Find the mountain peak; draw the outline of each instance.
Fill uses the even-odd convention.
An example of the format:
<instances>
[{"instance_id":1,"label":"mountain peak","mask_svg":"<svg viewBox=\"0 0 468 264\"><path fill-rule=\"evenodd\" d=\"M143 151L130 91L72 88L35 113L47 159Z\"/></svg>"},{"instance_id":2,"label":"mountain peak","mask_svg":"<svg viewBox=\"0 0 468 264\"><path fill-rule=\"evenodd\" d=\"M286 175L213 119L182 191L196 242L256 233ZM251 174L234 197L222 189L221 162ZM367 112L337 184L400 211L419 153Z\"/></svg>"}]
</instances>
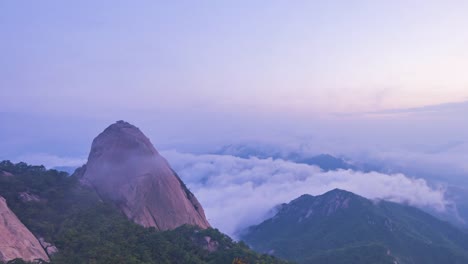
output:
<instances>
[{"instance_id":1,"label":"mountain peak","mask_svg":"<svg viewBox=\"0 0 468 264\"><path fill-rule=\"evenodd\" d=\"M350 192L343 189L335 188L331 190L325 193L325 194L328 193L345 193L354 194Z\"/></svg>"},{"instance_id":2,"label":"mountain peak","mask_svg":"<svg viewBox=\"0 0 468 264\"><path fill-rule=\"evenodd\" d=\"M193 194L186 188L181 179L177 176L168 163L156 150L149 139L136 126L124 121L118 121L108 127L94 139L83 176L83 181L94 187L101 196L113 200L127 216L135 222L144 226L153 226L160 230L172 229L184 224L195 225L204 228L210 227L204 215L203 209Z\"/></svg>"},{"instance_id":3,"label":"mountain peak","mask_svg":"<svg viewBox=\"0 0 468 264\"><path fill-rule=\"evenodd\" d=\"M122 120L119 120L109 126L108 129L116 130L117 129L127 128L131 129L135 129L140 130L137 127L130 123L126 121Z\"/></svg>"},{"instance_id":4,"label":"mountain peak","mask_svg":"<svg viewBox=\"0 0 468 264\"><path fill-rule=\"evenodd\" d=\"M364 198L351 192L341 189L336 188L319 195L315 196L308 194L304 194L297 198L292 201L291 200L291 204L303 203L306 204L317 203L317 201L323 201L337 199L337 198L344 199L355 199L353 198L362 199L366 199Z\"/></svg>"},{"instance_id":5,"label":"mountain peak","mask_svg":"<svg viewBox=\"0 0 468 264\"><path fill-rule=\"evenodd\" d=\"M139 128L132 124L128 122L121 120L119 120L112 124L107 127L101 134L104 134L112 132L129 132L134 131L132 132L138 133L144 136L144 135Z\"/></svg>"},{"instance_id":6,"label":"mountain peak","mask_svg":"<svg viewBox=\"0 0 468 264\"><path fill-rule=\"evenodd\" d=\"M274 216L258 225L250 227L244 234L242 239L255 249L262 252L273 252L276 256L297 261L299 263L351 263L349 260L359 256L359 260L353 263L468 263L468 236L462 231L423 212L416 208L385 201L376 204L365 198L347 191L335 189L318 196L304 195L281 207L280 211Z\"/></svg>"},{"instance_id":7,"label":"mountain peak","mask_svg":"<svg viewBox=\"0 0 468 264\"><path fill-rule=\"evenodd\" d=\"M362 197L356 194L342 189L336 188L335 188L321 195L322 196L327 197L332 196L355 197Z\"/></svg>"},{"instance_id":8,"label":"mountain peak","mask_svg":"<svg viewBox=\"0 0 468 264\"><path fill-rule=\"evenodd\" d=\"M351 192L339 189L333 189L321 195L314 196L307 194L305 194L293 200L288 204L284 204L278 214L281 215L288 215L294 218L305 220L310 219L310 216L315 215L319 215L327 217L343 210L348 210L353 206L371 203L368 200Z\"/></svg>"},{"instance_id":9,"label":"mountain peak","mask_svg":"<svg viewBox=\"0 0 468 264\"><path fill-rule=\"evenodd\" d=\"M143 133L139 128L127 122L120 120L109 126L94 139L92 145L88 160L92 160L103 153L103 152L112 153L112 158L117 159L124 160L129 157L137 157L151 155L159 155L159 154L149 139Z\"/></svg>"}]
</instances>

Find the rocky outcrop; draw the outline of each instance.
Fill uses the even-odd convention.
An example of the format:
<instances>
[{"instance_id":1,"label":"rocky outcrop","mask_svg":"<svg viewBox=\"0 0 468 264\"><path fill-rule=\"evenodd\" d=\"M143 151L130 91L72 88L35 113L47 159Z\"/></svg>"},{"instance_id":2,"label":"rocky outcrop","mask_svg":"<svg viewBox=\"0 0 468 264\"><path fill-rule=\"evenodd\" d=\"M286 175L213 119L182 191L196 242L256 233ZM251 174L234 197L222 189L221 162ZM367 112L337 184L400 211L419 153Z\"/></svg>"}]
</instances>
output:
<instances>
[{"instance_id":1,"label":"rocky outcrop","mask_svg":"<svg viewBox=\"0 0 468 264\"><path fill-rule=\"evenodd\" d=\"M0 196L0 261L5 262L16 258L20 258L27 261L31 261L40 260L49 261L48 257L41 245L34 235L23 225L17 217L8 207L4 198Z\"/></svg>"},{"instance_id":2,"label":"rocky outcrop","mask_svg":"<svg viewBox=\"0 0 468 264\"><path fill-rule=\"evenodd\" d=\"M46 241L45 240L44 238L40 237L38 241L39 241L42 247L46 252L48 256L50 256L56 254L58 251L57 247L54 245Z\"/></svg>"},{"instance_id":3,"label":"rocky outcrop","mask_svg":"<svg viewBox=\"0 0 468 264\"><path fill-rule=\"evenodd\" d=\"M206 243L204 243L203 248L209 252L211 253L217 251L219 246L219 245L218 241L214 240L210 237L209 236L205 236L204 239Z\"/></svg>"},{"instance_id":4,"label":"rocky outcrop","mask_svg":"<svg viewBox=\"0 0 468 264\"><path fill-rule=\"evenodd\" d=\"M12 173L5 171L0 171L0 176L7 177L13 177L14 175Z\"/></svg>"},{"instance_id":5,"label":"rocky outcrop","mask_svg":"<svg viewBox=\"0 0 468 264\"><path fill-rule=\"evenodd\" d=\"M172 229L185 224L194 225L203 228L209 227L202 207L194 196L186 187L167 162L158 152L147 137L136 127L124 121L119 121L104 130L93 142L86 166L82 167L79 172L82 176L81 182L94 187L101 197L113 200L127 216L135 222L146 227L154 227L159 230Z\"/></svg>"},{"instance_id":6,"label":"rocky outcrop","mask_svg":"<svg viewBox=\"0 0 468 264\"><path fill-rule=\"evenodd\" d=\"M39 196L26 192L20 192L18 198L23 202L40 202L41 200Z\"/></svg>"}]
</instances>

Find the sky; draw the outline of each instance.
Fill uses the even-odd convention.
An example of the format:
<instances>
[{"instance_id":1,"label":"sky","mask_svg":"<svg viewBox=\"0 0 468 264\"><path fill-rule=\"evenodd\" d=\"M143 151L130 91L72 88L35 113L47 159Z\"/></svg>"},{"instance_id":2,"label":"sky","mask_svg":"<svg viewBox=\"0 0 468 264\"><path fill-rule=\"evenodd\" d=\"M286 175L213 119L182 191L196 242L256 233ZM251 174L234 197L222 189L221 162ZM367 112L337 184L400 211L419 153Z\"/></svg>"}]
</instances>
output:
<instances>
[{"instance_id":1,"label":"sky","mask_svg":"<svg viewBox=\"0 0 468 264\"><path fill-rule=\"evenodd\" d=\"M20 1L0 2L0 59L1 118L9 118L9 125L35 119L59 122L72 118L75 123L98 124L102 127L116 120L127 119L155 131L152 136L162 142L177 141L169 136L185 137L171 130L154 127L190 127L194 134L209 134L206 128L216 123L226 129L215 129L217 134L233 134L233 130L253 126L270 127L276 122L286 126L309 122L346 122L336 116L354 115L353 123L358 114L391 111L402 116L401 110L468 102L468 75L464 72L468 65L467 1L298 1L236 1L232 2L192 1L82 1L71 3L60 1ZM388 116L374 116L373 120L387 122ZM248 134L264 132L255 130Z\"/></svg>"},{"instance_id":2,"label":"sky","mask_svg":"<svg viewBox=\"0 0 468 264\"><path fill-rule=\"evenodd\" d=\"M0 63L0 86L2 90L2 110L13 112L35 112L72 114L79 116L114 116L128 112L168 112L180 110L238 112L311 114L344 113L416 107L468 100L468 77L464 70L468 65L468 36L466 32L468 4L464 1L296 1L235 1L231 2L193 1L81 1L73 3L58 1L20 1L0 2L0 26L2 59Z\"/></svg>"},{"instance_id":3,"label":"sky","mask_svg":"<svg viewBox=\"0 0 468 264\"><path fill-rule=\"evenodd\" d=\"M356 162L371 163L389 172L377 174L373 187L380 186L384 196L396 188L393 183L409 187L395 198L426 206L428 201L435 208L450 203L444 192L447 188L468 186L468 65L468 1L362 1L87 1L0 1L0 158L53 166L78 166L86 161L93 138L111 123L123 119L140 127L158 149L169 155L171 162L209 209L207 213L220 221L225 215L219 213L225 204L209 204L210 191L235 189L244 184L231 180L244 175L259 176L253 172L266 170L271 162L221 157L207 155L225 145L234 144L272 145L287 150L305 149L316 154L329 153ZM359 182L370 175L362 172L333 172L331 176L310 168L298 168L293 164L275 164L288 169L287 175L306 170L317 176L315 180L287 178L285 185L264 181L269 188L265 195L280 187L295 195L291 188L303 184L315 195L328 189L314 184L325 183L327 187L345 187L372 198L383 198L344 179L343 173ZM222 179L225 185L200 185L195 180L200 177ZM266 212L272 204L263 202L262 207L237 213ZM252 219L241 219L226 232L234 233L233 226L251 223ZM232 163L246 169L231 171ZM213 169L204 166L212 163L220 166ZM294 196L281 196L285 203ZM322 181L327 177L335 179L332 183ZM262 200L255 196L247 196L255 200ZM412 188L421 192L406 191Z\"/></svg>"}]
</instances>

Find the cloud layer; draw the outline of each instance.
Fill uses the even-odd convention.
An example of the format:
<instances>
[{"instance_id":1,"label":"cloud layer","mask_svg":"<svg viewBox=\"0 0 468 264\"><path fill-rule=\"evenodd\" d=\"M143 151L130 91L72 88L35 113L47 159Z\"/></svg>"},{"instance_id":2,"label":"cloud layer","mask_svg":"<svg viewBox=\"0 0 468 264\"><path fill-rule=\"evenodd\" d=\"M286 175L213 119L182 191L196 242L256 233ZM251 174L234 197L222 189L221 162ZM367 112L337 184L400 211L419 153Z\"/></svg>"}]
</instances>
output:
<instances>
[{"instance_id":1,"label":"cloud layer","mask_svg":"<svg viewBox=\"0 0 468 264\"><path fill-rule=\"evenodd\" d=\"M226 155L197 155L180 153L175 151L166 151L161 154L165 156L187 185L200 201L210 222L213 226L230 235L235 237L238 232L251 225L259 223L271 214L271 210L276 205L290 201L303 194L318 195L335 188L345 189L371 199L384 199L408 204L421 207L430 207L441 212L449 203L444 196L444 189L430 187L425 180L410 178L402 174L385 174L374 172L366 173L348 170L323 172L318 167L294 163L281 160L250 158L244 159Z\"/></svg>"}]
</instances>

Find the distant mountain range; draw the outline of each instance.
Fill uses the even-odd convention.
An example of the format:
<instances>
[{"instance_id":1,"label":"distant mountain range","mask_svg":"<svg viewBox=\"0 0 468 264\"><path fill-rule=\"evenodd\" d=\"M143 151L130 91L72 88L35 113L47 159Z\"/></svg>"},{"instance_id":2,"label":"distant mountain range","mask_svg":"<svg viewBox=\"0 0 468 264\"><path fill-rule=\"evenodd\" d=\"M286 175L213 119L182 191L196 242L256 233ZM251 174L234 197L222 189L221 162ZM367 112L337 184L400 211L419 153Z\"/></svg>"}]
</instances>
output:
<instances>
[{"instance_id":1,"label":"distant mountain range","mask_svg":"<svg viewBox=\"0 0 468 264\"><path fill-rule=\"evenodd\" d=\"M317 166L325 171L343 169L345 170L350 169L354 170L359 169L342 158L341 158L328 154L319 154L315 155L302 153L293 151L291 152L283 151L271 145L265 145L235 144L224 146L214 152L214 154L223 155L230 155L242 158L256 157L262 159L272 158L273 159L281 159L297 163L300 163Z\"/></svg>"},{"instance_id":2,"label":"distant mountain range","mask_svg":"<svg viewBox=\"0 0 468 264\"><path fill-rule=\"evenodd\" d=\"M223 146L213 154L224 155L230 155L242 158L246 158L255 157L261 159L265 159L269 158L276 159L280 159L292 162L306 164L320 167L323 171L331 171L340 169L367 172L373 171L387 174L400 173L406 174L406 170L399 167L393 168L381 162L351 161L342 157L338 157L328 154L311 154L310 151L305 150L300 146L296 148L287 148L283 149L273 144L257 143L241 143ZM464 229L468 229L468 189L463 186L457 186L449 185L446 192L447 198L456 203L450 208L443 212L436 211L429 208L420 208L432 214ZM409 170L407 175L412 176L411 170ZM424 175L418 175L418 177L424 178ZM430 179L426 178L430 183Z\"/></svg>"},{"instance_id":3,"label":"distant mountain range","mask_svg":"<svg viewBox=\"0 0 468 264\"><path fill-rule=\"evenodd\" d=\"M78 167L76 166L58 166L51 168L54 169L58 171L61 171L66 172L71 175L72 174L73 174Z\"/></svg>"},{"instance_id":4,"label":"distant mountain range","mask_svg":"<svg viewBox=\"0 0 468 264\"><path fill-rule=\"evenodd\" d=\"M369 171L373 170L378 171L379 167L366 164L362 164L358 166L354 165L342 158L327 154L319 154L315 155L311 154L306 154L298 152L285 152L273 146L261 146L246 144L234 144L221 147L219 150L212 152L212 154L219 155L229 155L247 159L251 157L255 157L261 159L265 159L269 158L276 159L281 159L293 162L311 165L320 167L322 170L326 171L342 169L346 170L348 169L365 171ZM77 167L67 166L59 166L52 168L60 171L64 171L72 174Z\"/></svg>"},{"instance_id":5,"label":"distant mountain range","mask_svg":"<svg viewBox=\"0 0 468 264\"><path fill-rule=\"evenodd\" d=\"M241 238L256 250L301 263L398 263L402 264L437 263L468 263L468 234L455 227L432 216L416 208L387 201L373 201L343 190L336 189L319 196L304 195L286 204L281 205L276 215L260 224L249 228Z\"/></svg>"}]
</instances>

